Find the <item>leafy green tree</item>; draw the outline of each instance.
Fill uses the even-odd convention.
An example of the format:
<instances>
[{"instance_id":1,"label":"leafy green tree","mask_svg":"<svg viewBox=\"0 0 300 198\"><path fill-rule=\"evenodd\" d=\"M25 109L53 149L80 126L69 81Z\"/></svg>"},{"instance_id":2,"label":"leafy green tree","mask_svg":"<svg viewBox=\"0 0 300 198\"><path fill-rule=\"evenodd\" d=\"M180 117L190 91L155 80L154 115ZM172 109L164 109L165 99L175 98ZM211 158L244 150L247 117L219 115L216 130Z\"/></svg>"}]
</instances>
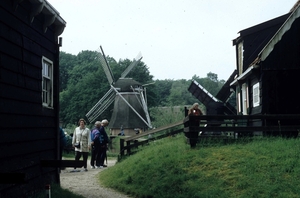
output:
<instances>
[{"instance_id":1,"label":"leafy green tree","mask_svg":"<svg viewBox=\"0 0 300 198\"><path fill-rule=\"evenodd\" d=\"M168 106L168 97L170 94L171 89L173 82L173 80L167 79L165 80L155 80L155 83L153 87L152 85L152 90L154 91L156 98L154 99L155 101L153 106Z\"/></svg>"},{"instance_id":2,"label":"leafy green tree","mask_svg":"<svg viewBox=\"0 0 300 198\"><path fill-rule=\"evenodd\" d=\"M180 79L182 80L177 80L173 82L170 92L170 93L167 100L168 100L169 107L170 106L174 106L187 104L187 101L190 96L190 95L187 89L190 83L188 82L191 82L184 79Z\"/></svg>"},{"instance_id":3,"label":"leafy green tree","mask_svg":"<svg viewBox=\"0 0 300 198\"><path fill-rule=\"evenodd\" d=\"M66 124L76 124L79 118L84 118L86 114L106 93L110 88L107 78L98 58L99 52L95 51L81 51L77 56L61 52L60 59L60 119ZM195 102L200 102L188 91L191 81L183 79L179 80L172 80L168 79L164 80L157 80L153 81L153 77L150 73L147 65L141 61L126 77L131 78L145 85L145 91L144 93L147 97L147 103L150 110L156 107L163 107L167 106L171 108L176 108L176 116L178 112L177 106L191 105ZM214 95L218 92L225 82L224 80L218 80L218 75L210 72L205 78L201 78L195 75L192 77L200 84L207 89L210 93ZM123 72L132 62L132 61L128 59L116 61L114 58L107 56L106 58L116 80L118 80ZM99 119L110 118L112 113L113 103L101 116ZM150 111L151 120L152 119L158 122L160 113L156 113L160 111ZM171 114L175 112L175 110L167 110ZM166 115L163 122L167 122L167 117ZM175 115L174 120L178 119Z\"/></svg>"},{"instance_id":4,"label":"leafy green tree","mask_svg":"<svg viewBox=\"0 0 300 198\"><path fill-rule=\"evenodd\" d=\"M217 74L211 73L211 72L207 74L207 77L203 78L201 78L198 76L195 75L191 78L196 81L208 91L213 95L215 96L219 91L221 89L225 82L224 80L220 81L219 82Z\"/></svg>"},{"instance_id":5,"label":"leafy green tree","mask_svg":"<svg viewBox=\"0 0 300 198\"><path fill-rule=\"evenodd\" d=\"M151 118L152 124L152 126L156 128L159 127L163 126L183 120L184 116L184 106L167 106L161 107L157 106L159 107L154 107L150 108L150 112L152 119Z\"/></svg>"},{"instance_id":6,"label":"leafy green tree","mask_svg":"<svg viewBox=\"0 0 300 198\"><path fill-rule=\"evenodd\" d=\"M83 51L75 57L76 60L71 61L76 65L68 72L69 76L67 86L65 90L61 91L60 96L60 118L66 123L76 123L79 118L84 118L86 113L101 99L110 88L107 78L105 74L98 58L97 52L87 51ZM129 73L131 77L138 81L142 81L141 83L152 81L152 77L143 62L141 62ZM116 81L121 75L121 74L125 69L132 62L129 60L120 60L120 62L116 62L113 58L107 56L107 61L111 67L113 74L116 78ZM112 104L103 114L100 119L105 117L109 118L111 115ZM64 56L60 57L64 59Z\"/></svg>"},{"instance_id":7,"label":"leafy green tree","mask_svg":"<svg viewBox=\"0 0 300 198\"><path fill-rule=\"evenodd\" d=\"M71 71L76 64L76 56L71 54L68 54L64 52L60 52L60 74L59 78L60 82L60 92L66 89L67 87L68 82L69 78L69 71Z\"/></svg>"}]
</instances>

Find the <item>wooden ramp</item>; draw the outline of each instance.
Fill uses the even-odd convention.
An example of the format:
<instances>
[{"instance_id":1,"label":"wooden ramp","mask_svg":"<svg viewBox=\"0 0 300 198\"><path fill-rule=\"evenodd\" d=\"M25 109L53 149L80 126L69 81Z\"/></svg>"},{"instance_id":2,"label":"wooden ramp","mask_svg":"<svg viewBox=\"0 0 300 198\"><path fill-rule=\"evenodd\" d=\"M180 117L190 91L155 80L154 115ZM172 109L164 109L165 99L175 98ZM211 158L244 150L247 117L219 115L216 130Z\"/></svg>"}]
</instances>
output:
<instances>
[{"instance_id":1,"label":"wooden ramp","mask_svg":"<svg viewBox=\"0 0 300 198\"><path fill-rule=\"evenodd\" d=\"M176 134L182 132L183 132L184 129L183 122L184 124L183 120L168 125L151 130L150 130L147 132L143 132L143 133L128 137L123 137L123 139L121 135L120 142L120 157L124 156L126 150L127 155L131 154L131 148L138 148L139 145L143 145L147 143L148 143L151 138L148 138L148 137L142 140L141 141L142 137L147 136L151 134L157 133L162 131L174 128L174 127L182 125L182 128L178 129L166 134L157 134L159 135L155 137L155 139L159 139L164 138L169 135ZM125 143L126 141L126 145L125 147Z\"/></svg>"},{"instance_id":2,"label":"wooden ramp","mask_svg":"<svg viewBox=\"0 0 300 198\"><path fill-rule=\"evenodd\" d=\"M181 125L183 125L183 120L181 121L177 121L179 122L174 123L161 127L145 132L132 136L125 138L124 137L124 141L128 141L135 140L142 137L146 136L150 134L152 134L163 131L164 130L165 130Z\"/></svg>"}]
</instances>

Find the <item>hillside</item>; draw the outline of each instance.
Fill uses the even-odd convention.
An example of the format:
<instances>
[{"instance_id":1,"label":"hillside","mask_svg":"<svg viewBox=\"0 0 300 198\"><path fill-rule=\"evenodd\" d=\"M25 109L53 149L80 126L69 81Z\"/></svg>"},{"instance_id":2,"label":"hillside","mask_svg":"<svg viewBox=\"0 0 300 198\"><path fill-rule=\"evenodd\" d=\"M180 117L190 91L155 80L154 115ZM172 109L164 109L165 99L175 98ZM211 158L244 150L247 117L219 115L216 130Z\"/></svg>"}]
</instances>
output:
<instances>
[{"instance_id":1,"label":"hillside","mask_svg":"<svg viewBox=\"0 0 300 198\"><path fill-rule=\"evenodd\" d=\"M198 144L195 149L191 149L184 141L184 137L182 134L175 137L166 138L163 140L153 142L148 146L143 147L139 152L118 163L113 167L102 172L99 177L100 182L104 185L126 193L134 197L234 197L297 197L300 193L299 179L300 171L300 166L299 153L300 143L299 139L265 138L259 138L252 141L240 140L234 143L226 145L222 144Z\"/></svg>"}]
</instances>

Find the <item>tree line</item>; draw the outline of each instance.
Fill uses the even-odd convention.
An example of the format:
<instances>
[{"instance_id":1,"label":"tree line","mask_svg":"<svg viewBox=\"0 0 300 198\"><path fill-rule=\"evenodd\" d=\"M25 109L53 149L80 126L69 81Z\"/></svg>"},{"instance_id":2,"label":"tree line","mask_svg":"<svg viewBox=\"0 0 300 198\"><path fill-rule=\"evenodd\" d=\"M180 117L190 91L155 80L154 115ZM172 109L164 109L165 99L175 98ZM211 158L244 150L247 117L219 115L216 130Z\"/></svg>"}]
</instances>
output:
<instances>
[{"instance_id":1,"label":"tree line","mask_svg":"<svg viewBox=\"0 0 300 198\"><path fill-rule=\"evenodd\" d=\"M82 51L76 55L69 54L65 52L60 52L60 85L59 89L60 93L60 120L65 124L75 124L79 118L85 118L86 114L110 88L107 78L99 60L97 51L90 51ZM145 63L141 61L131 71L126 77L131 78L143 84L150 84L146 86L147 94L147 102L150 113L151 119L155 119L153 117L158 107L172 107L190 105L196 102L201 103L187 90L193 78L194 79L214 95L218 92L225 82L224 80L218 80L218 75L210 72L207 76L201 78L195 74L190 80L183 79L177 80L170 79L158 80L154 80L152 75L150 73L149 68ZM130 64L133 60L125 59L121 59L117 61L112 57L106 56L107 61L111 68L113 74L116 80L120 77L122 73ZM110 118L112 112L113 104L101 115L101 118ZM151 110L153 111L153 115L151 115Z\"/></svg>"}]
</instances>

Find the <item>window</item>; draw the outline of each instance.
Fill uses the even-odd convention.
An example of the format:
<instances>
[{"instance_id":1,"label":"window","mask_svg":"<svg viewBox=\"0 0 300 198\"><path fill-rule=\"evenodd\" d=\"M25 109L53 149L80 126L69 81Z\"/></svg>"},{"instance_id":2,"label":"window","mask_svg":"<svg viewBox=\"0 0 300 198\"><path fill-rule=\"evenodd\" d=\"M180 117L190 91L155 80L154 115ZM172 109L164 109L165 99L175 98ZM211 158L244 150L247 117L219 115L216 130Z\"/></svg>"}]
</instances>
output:
<instances>
[{"instance_id":1,"label":"window","mask_svg":"<svg viewBox=\"0 0 300 198\"><path fill-rule=\"evenodd\" d=\"M53 107L53 62L43 56L42 63L42 100L43 106L51 108L52 107Z\"/></svg>"},{"instance_id":2,"label":"window","mask_svg":"<svg viewBox=\"0 0 300 198\"><path fill-rule=\"evenodd\" d=\"M256 83L253 87L253 107L256 107L260 105L260 101L259 90L259 83Z\"/></svg>"},{"instance_id":3,"label":"window","mask_svg":"<svg viewBox=\"0 0 300 198\"><path fill-rule=\"evenodd\" d=\"M242 107L243 115L247 115L248 114L247 111L249 107L248 100L248 86L245 82L243 85L242 83L242 102L243 100Z\"/></svg>"},{"instance_id":4,"label":"window","mask_svg":"<svg viewBox=\"0 0 300 198\"><path fill-rule=\"evenodd\" d=\"M240 76L243 72L243 42L241 43L239 43L238 48L238 71L239 69L238 73Z\"/></svg>"}]
</instances>

